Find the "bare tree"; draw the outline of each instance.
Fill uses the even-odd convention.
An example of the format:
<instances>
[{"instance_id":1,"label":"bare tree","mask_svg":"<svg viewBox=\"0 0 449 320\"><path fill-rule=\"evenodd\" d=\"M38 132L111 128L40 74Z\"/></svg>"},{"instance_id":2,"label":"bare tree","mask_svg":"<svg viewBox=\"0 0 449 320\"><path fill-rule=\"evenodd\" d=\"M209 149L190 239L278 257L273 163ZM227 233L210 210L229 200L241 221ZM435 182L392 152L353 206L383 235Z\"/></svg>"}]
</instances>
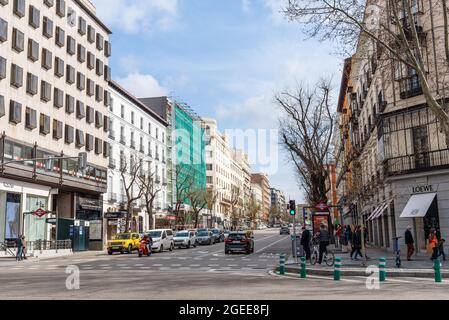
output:
<instances>
[{"instance_id":1,"label":"bare tree","mask_svg":"<svg viewBox=\"0 0 449 320\"><path fill-rule=\"evenodd\" d=\"M301 184L307 193L309 202L315 204L322 201L327 203L327 193L329 190L329 186L326 182L329 177L327 162L331 152L331 140L333 132L334 122L334 116L331 112L330 97L331 92L330 85L330 81L321 80L312 91L299 84L295 92L285 92L278 94L275 98L284 115L280 120L280 132L282 143L290 155L293 162Z\"/></svg>"},{"instance_id":2,"label":"bare tree","mask_svg":"<svg viewBox=\"0 0 449 320\"><path fill-rule=\"evenodd\" d=\"M207 209L208 209L211 216L211 223L211 227L215 227L212 225L214 222L214 218L213 209L217 201L218 195L218 191L217 191L212 188L207 188L205 198L207 205Z\"/></svg>"},{"instance_id":3,"label":"bare tree","mask_svg":"<svg viewBox=\"0 0 449 320\"><path fill-rule=\"evenodd\" d=\"M207 192L205 189L197 188L193 188L188 191L188 197L190 204L192 208L193 218L195 222L194 228L198 228L199 217L199 213L207 206L207 202L206 198L207 196Z\"/></svg>"},{"instance_id":4,"label":"bare tree","mask_svg":"<svg viewBox=\"0 0 449 320\"><path fill-rule=\"evenodd\" d=\"M251 228L254 228L258 226L256 226L256 222L259 216L259 214L261 210L261 205L257 200L253 193L250 197L251 198L247 199L247 200L245 208L246 213L246 217L247 217L251 224Z\"/></svg>"},{"instance_id":5,"label":"bare tree","mask_svg":"<svg viewBox=\"0 0 449 320\"><path fill-rule=\"evenodd\" d=\"M241 218L241 211L239 210L239 206L241 203L240 194L241 196L241 190L240 188L235 186L231 186L230 210L231 222L234 229L234 230L237 229L238 224Z\"/></svg>"},{"instance_id":6,"label":"bare tree","mask_svg":"<svg viewBox=\"0 0 449 320\"><path fill-rule=\"evenodd\" d=\"M439 121L441 130L445 135L447 144L449 147L449 117L446 107L447 76L449 69L449 38L448 9L447 0L435 0L429 1L428 12L422 12L423 8L418 7L424 2L413 0L337 0L289 0L284 12L290 20L299 22L308 36L322 40L333 40L338 42L345 53L353 52L357 45L369 45L365 58L371 56L378 61L383 60L391 62L384 65L391 78L396 77L392 74L392 69L403 78L414 76L418 79L428 106ZM429 59L424 48L428 40L419 21L419 15L429 15L442 14L441 20L432 16L433 31L444 30L444 38L440 43L444 42L443 54L435 55L435 64L441 77L429 77Z\"/></svg>"},{"instance_id":7,"label":"bare tree","mask_svg":"<svg viewBox=\"0 0 449 320\"><path fill-rule=\"evenodd\" d=\"M185 224L186 219L185 214L181 215L181 206L187 202L189 197L189 191L193 188L194 182L194 177L193 177L189 166L185 164L177 164L175 172L176 190L176 199L174 211L177 218L178 223Z\"/></svg>"},{"instance_id":8,"label":"bare tree","mask_svg":"<svg viewBox=\"0 0 449 320\"><path fill-rule=\"evenodd\" d=\"M126 206L126 211L127 213L125 223L125 232L129 232L130 222L131 217L132 219L135 203L136 201L142 197L143 191L139 186L138 183L139 176L141 175L142 160L137 160L136 156L132 155L130 158L130 161L129 165L127 160L124 156L120 159L121 163L120 169L120 173L126 198L124 202ZM133 192L137 187L137 193Z\"/></svg>"},{"instance_id":9,"label":"bare tree","mask_svg":"<svg viewBox=\"0 0 449 320\"><path fill-rule=\"evenodd\" d=\"M162 191L162 186L156 182L155 176L156 172L151 171L150 167L150 171L143 175L139 175L138 180L139 186L142 191L143 196L143 200L147 213L149 217L149 229L153 228L154 216L153 209L154 211L154 203L156 199L158 194Z\"/></svg>"}]
</instances>

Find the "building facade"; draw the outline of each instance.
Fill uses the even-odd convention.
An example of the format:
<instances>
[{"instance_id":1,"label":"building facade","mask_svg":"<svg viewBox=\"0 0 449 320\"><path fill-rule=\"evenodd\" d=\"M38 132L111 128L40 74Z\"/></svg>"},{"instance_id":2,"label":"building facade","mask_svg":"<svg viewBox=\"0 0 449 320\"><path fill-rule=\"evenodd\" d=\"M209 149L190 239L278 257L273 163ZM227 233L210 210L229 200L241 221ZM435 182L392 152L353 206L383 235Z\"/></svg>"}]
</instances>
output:
<instances>
[{"instance_id":1,"label":"building facade","mask_svg":"<svg viewBox=\"0 0 449 320\"><path fill-rule=\"evenodd\" d=\"M111 239L117 232L125 232L125 219L117 218L117 213L126 211L128 204L127 196L125 189L131 187L131 197L136 197L140 192L138 179L133 179L136 174L152 177L151 181L156 197L152 205L154 217L159 217L166 214L168 205L167 198L167 143L166 132L167 122L156 113L112 80L110 86L112 101L109 112L110 124L109 141L110 147L109 156L108 189L104 196L104 207L105 215L112 218L108 219L107 238ZM134 203L133 216L130 220L129 230L136 232L143 232L154 228L154 218L151 226L144 195ZM138 161L142 161L138 171L137 166Z\"/></svg>"},{"instance_id":2,"label":"building facade","mask_svg":"<svg viewBox=\"0 0 449 320\"><path fill-rule=\"evenodd\" d=\"M350 203L357 214L353 215L354 223L363 224L367 227L369 234L369 241L372 245L394 251L394 244L392 238L396 236L402 237L407 226L411 225L418 250L425 250L430 230L435 229L439 231L443 238L449 233L449 210L447 204L448 192L449 166L448 147L438 121L426 102L423 92L423 88L415 70L386 57L386 52L361 35L356 53L352 56L350 81L345 94L350 108L348 125L351 138L344 138L346 144L349 140L355 156L352 162L352 168L346 165L343 172L351 172L352 186L354 200ZM446 66L440 58L445 56L444 43L443 13L442 8L424 1L414 1L411 10L418 30L422 53L425 58L423 62L432 95L439 101L446 101L448 97L443 88L447 87ZM389 8L384 8L382 19L393 15Z\"/></svg>"},{"instance_id":3,"label":"building facade","mask_svg":"<svg viewBox=\"0 0 449 320\"><path fill-rule=\"evenodd\" d=\"M267 175L262 173L256 173L252 174L251 179L252 183L257 184L261 187L262 191L262 219L264 222L268 222L271 202L270 199L270 191L269 180Z\"/></svg>"},{"instance_id":4,"label":"building facade","mask_svg":"<svg viewBox=\"0 0 449 320\"><path fill-rule=\"evenodd\" d=\"M48 1L30 0L0 1L0 126L2 133L0 156L3 162L14 160L60 156L77 157L80 152L87 152L87 170L79 170L77 158L57 160L49 164L50 170L44 170L44 160L4 165L0 179L0 242L17 238L21 233L29 240L65 240L71 238L69 226L80 225L88 227L90 239L88 247L92 249L102 249L103 238L102 195L107 189L108 123L107 112L110 101L108 84L112 72L107 63L112 51L109 39L110 31L96 16L94 6L87 0ZM58 218L58 234L56 234L56 226L46 222L46 218L51 217L49 213L41 217L31 214L37 209L43 209Z\"/></svg>"}]
</instances>

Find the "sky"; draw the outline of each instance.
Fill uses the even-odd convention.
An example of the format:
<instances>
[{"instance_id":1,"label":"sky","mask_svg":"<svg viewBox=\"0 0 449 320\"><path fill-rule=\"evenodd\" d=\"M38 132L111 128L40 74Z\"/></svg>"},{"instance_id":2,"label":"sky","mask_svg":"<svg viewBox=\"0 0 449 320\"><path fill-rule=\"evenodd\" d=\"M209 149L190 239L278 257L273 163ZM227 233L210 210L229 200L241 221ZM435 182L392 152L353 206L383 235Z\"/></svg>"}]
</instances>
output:
<instances>
[{"instance_id":1,"label":"sky","mask_svg":"<svg viewBox=\"0 0 449 320\"><path fill-rule=\"evenodd\" d=\"M298 24L286 20L280 11L285 4L285 0L92 0L97 10L97 14L111 30L112 56L110 60L113 78L137 97L170 95L188 104L202 117L211 117L217 120L220 131L232 134L241 129L250 136L255 133L256 143L242 145L231 139L235 147L244 147L249 154L253 171L268 172L271 186L283 191L287 198L301 202L305 197L296 180L293 168L279 143L278 134L274 130L278 129L280 111L274 102L274 95L283 90L295 87L298 82L313 85L320 77L332 77L334 85L334 96L338 96L338 89L342 66L342 57L333 55L332 44L307 39L302 33Z\"/></svg>"}]
</instances>

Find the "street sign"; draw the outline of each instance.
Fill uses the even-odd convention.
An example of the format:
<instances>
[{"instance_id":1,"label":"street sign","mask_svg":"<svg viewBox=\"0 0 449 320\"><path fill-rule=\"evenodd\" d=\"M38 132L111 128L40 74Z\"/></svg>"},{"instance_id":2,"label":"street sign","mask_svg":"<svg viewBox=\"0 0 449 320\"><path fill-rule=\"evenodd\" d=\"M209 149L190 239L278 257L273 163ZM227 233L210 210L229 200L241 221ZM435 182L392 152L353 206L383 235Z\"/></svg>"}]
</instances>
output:
<instances>
[{"instance_id":1,"label":"street sign","mask_svg":"<svg viewBox=\"0 0 449 320\"><path fill-rule=\"evenodd\" d=\"M324 211L329 209L329 206L324 203L325 202L321 202L315 206L316 209L320 211Z\"/></svg>"},{"instance_id":2,"label":"street sign","mask_svg":"<svg viewBox=\"0 0 449 320\"><path fill-rule=\"evenodd\" d=\"M41 208L38 209L33 212L33 214L39 217L40 218L42 218L45 214L46 216L47 212Z\"/></svg>"},{"instance_id":3,"label":"street sign","mask_svg":"<svg viewBox=\"0 0 449 320\"><path fill-rule=\"evenodd\" d=\"M46 221L46 223L54 225L56 225L56 220L58 219L54 218L47 218Z\"/></svg>"}]
</instances>

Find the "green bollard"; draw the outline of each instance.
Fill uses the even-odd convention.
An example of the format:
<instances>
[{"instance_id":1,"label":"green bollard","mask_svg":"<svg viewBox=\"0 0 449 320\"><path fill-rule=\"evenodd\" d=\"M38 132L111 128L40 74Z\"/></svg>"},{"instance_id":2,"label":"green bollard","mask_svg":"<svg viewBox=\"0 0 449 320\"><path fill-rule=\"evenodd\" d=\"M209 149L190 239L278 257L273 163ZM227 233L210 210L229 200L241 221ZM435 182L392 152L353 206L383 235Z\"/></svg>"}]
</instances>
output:
<instances>
[{"instance_id":1,"label":"green bollard","mask_svg":"<svg viewBox=\"0 0 449 320\"><path fill-rule=\"evenodd\" d=\"M386 280L386 269L385 271L386 263L386 259L384 258L380 258L379 261L379 281L382 282Z\"/></svg>"},{"instance_id":2,"label":"green bollard","mask_svg":"<svg viewBox=\"0 0 449 320\"><path fill-rule=\"evenodd\" d=\"M440 259L438 258L434 260L434 264L435 278L435 282L440 283L442 282L442 276L441 274Z\"/></svg>"},{"instance_id":3,"label":"green bollard","mask_svg":"<svg viewBox=\"0 0 449 320\"><path fill-rule=\"evenodd\" d=\"M279 273L280 275L284 275L285 273L285 255L283 254L280 255L280 260Z\"/></svg>"},{"instance_id":4,"label":"green bollard","mask_svg":"<svg viewBox=\"0 0 449 320\"><path fill-rule=\"evenodd\" d=\"M335 281L339 281L341 278L341 269L340 271L341 265L341 259L340 257L336 257L335 259L334 272L334 279Z\"/></svg>"},{"instance_id":5,"label":"green bollard","mask_svg":"<svg viewBox=\"0 0 449 320\"><path fill-rule=\"evenodd\" d=\"M304 279L305 277L306 279L306 259L305 257L301 257L301 262L300 277Z\"/></svg>"}]
</instances>

